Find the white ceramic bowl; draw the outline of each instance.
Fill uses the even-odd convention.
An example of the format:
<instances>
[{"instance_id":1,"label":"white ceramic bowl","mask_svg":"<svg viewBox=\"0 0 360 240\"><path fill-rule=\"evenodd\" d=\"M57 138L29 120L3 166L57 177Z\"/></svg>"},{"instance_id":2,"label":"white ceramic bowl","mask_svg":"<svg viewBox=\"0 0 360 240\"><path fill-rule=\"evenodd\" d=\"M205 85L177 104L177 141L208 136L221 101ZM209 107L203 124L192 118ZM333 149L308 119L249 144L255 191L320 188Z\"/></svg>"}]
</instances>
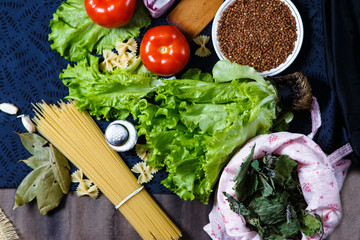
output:
<instances>
[{"instance_id":1,"label":"white ceramic bowl","mask_svg":"<svg viewBox=\"0 0 360 240\"><path fill-rule=\"evenodd\" d=\"M273 76L278 74L286 69L295 59L300 51L302 45L304 33L302 20L300 15L297 9L293 3L289 0L279 0L286 4L289 8L291 12L295 19L296 23L297 40L296 40L293 52L288 56L285 62L274 68L268 71L261 72L260 74L264 76ZM212 31L211 36L212 34L212 40L215 51L220 60L227 60L221 51L219 45L217 37L217 32L220 19L223 12L234 0L226 0L221 6L218 10L216 14L213 22Z\"/></svg>"}]
</instances>

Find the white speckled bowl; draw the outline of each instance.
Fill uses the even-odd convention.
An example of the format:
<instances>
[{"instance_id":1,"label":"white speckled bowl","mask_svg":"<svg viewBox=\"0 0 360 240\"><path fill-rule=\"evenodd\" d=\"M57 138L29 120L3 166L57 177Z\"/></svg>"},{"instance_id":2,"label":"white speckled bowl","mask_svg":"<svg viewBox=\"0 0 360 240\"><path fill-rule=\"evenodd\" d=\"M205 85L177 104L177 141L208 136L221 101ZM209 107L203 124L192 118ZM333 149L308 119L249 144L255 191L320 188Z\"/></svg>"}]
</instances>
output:
<instances>
[{"instance_id":1,"label":"white speckled bowl","mask_svg":"<svg viewBox=\"0 0 360 240\"><path fill-rule=\"evenodd\" d=\"M286 4L290 9L292 14L295 18L297 31L297 41L295 42L295 46L293 51L287 58L285 62L274 68L268 71L261 72L260 74L264 76L273 76L278 74L283 71L290 66L297 56L300 51L302 45L304 33L303 25L301 17L297 9L293 3L289 0L279 0ZM221 16L223 12L234 0L226 0L221 6L218 10L216 14L213 22L212 31L211 36L212 34L212 40L215 51L220 60L227 60L221 51L219 45L217 37L217 32L218 26Z\"/></svg>"}]
</instances>

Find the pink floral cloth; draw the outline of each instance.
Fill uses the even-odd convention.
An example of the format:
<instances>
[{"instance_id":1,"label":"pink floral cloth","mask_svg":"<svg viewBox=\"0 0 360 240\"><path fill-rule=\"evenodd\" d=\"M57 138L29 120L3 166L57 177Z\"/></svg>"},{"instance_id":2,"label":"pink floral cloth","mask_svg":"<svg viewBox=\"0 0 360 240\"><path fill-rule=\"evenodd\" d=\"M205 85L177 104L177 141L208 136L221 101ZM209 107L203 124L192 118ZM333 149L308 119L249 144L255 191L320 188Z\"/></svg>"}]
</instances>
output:
<instances>
[{"instance_id":1,"label":"pink floral cloth","mask_svg":"<svg viewBox=\"0 0 360 240\"><path fill-rule=\"evenodd\" d=\"M307 210L317 213L322 217L324 230L323 238L327 237L339 223L341 219L342 213L340 198L340 191L350 165L350 160L341 159L352 151L351 146L348 144L327 156L315 142L311 139L314 134L304 135L285 132L276 133L258 136L249 141L246 145L235 154L224 170L220 178L213 208L209 215L209 223L203 228L212 239L231 240L245 240L262 239L257 233L247 228L244 217L231 211L223 191L235 196L233 179L243 161L250 153L252 147L256 144L254 155L254 160L263 157L265 152L268 152L279 155L287 155L292 159L298 161L298 166L299 180L302 187L304 198L308 205ZM313 134L321 124L320 118L320 114L315 112L312 116L313 128ZM320 239L321 235L315 235L308 238L303 234L302 239ZM314 109L313 112L318 110Z\"/></svg>"}]
</instances>

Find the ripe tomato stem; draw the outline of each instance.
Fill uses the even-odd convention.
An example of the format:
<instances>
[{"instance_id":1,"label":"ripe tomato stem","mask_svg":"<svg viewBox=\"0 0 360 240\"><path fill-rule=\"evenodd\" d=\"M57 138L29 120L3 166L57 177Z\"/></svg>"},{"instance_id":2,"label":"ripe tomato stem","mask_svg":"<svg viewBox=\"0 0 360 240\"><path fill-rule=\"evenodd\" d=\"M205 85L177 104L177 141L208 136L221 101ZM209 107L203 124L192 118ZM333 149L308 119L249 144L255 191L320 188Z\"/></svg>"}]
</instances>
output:
<instances>
[{"instance_id":1,"label":"ripe tomato stem","mask_svg":"<svg viewBox=\"0 0 360 240\"><path fill-rule=\"evenodd\" d=\"M168 50L166 47L162 46L159 48L159 51L160 53L165 54Z\"/></svg>"}]
</instances>

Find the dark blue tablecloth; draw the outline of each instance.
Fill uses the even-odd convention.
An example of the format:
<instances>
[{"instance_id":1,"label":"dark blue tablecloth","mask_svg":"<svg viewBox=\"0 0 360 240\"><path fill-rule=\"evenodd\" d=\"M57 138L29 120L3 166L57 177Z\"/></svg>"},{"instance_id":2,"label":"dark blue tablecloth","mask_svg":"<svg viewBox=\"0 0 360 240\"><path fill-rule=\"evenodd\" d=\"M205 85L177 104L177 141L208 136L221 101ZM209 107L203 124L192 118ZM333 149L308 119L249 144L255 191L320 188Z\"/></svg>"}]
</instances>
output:
<instances>
[{"instance_id":1,"label":"dark blue tablecloth","mask_svg":"<svg viewBox=\"0 0 360 240\"><path fill-rule=\"evenodd\" d=\"M63 85L58 76L68 63L57 52L50 49L50 44L47 39L50 32L48 25L52 15L60 4L61 0L0 0L0 102L10 102L19 107L21 114L33 115L31 103L38 102L44 100L49 103L54 103L68 95L68 89ZM305 34L302 49L297 59L284 73L291 73L299 70L309 77L314 95L319 99L322 115L322 126L315 138L316 141L328 155L347 141L342 127L337 121L339 113L335 98L328 81L325 68L324 35L321 0L293 0L303 19ZM18 163L19 160L28 158L30 155L23 147L18 136L13 132L25 132L20 120L14 116L0 112L0 187L17 187L23 178L29 173L30 169L23 163ZM186 68L196 67L209 72L218 59L211 45L207 45L212 52L211 57L201 58L194 55L196 46L191 42L192 57ZM309 113L297 113L290 129L291 131L308 134L311 128ZM155 193L168 192L159 182L165 177L165 172L158 173L154 180L145 186L149 191ZM122 155L123 159L131 166L139 160L133 150ZM164 18L153 20L151 27L166 23ZM211 23L201 34L210 35ZM103 130L108 123L99 120L99 124ZM147 30L143 28L142 35Z\"/></svg>"}]
</instances>

